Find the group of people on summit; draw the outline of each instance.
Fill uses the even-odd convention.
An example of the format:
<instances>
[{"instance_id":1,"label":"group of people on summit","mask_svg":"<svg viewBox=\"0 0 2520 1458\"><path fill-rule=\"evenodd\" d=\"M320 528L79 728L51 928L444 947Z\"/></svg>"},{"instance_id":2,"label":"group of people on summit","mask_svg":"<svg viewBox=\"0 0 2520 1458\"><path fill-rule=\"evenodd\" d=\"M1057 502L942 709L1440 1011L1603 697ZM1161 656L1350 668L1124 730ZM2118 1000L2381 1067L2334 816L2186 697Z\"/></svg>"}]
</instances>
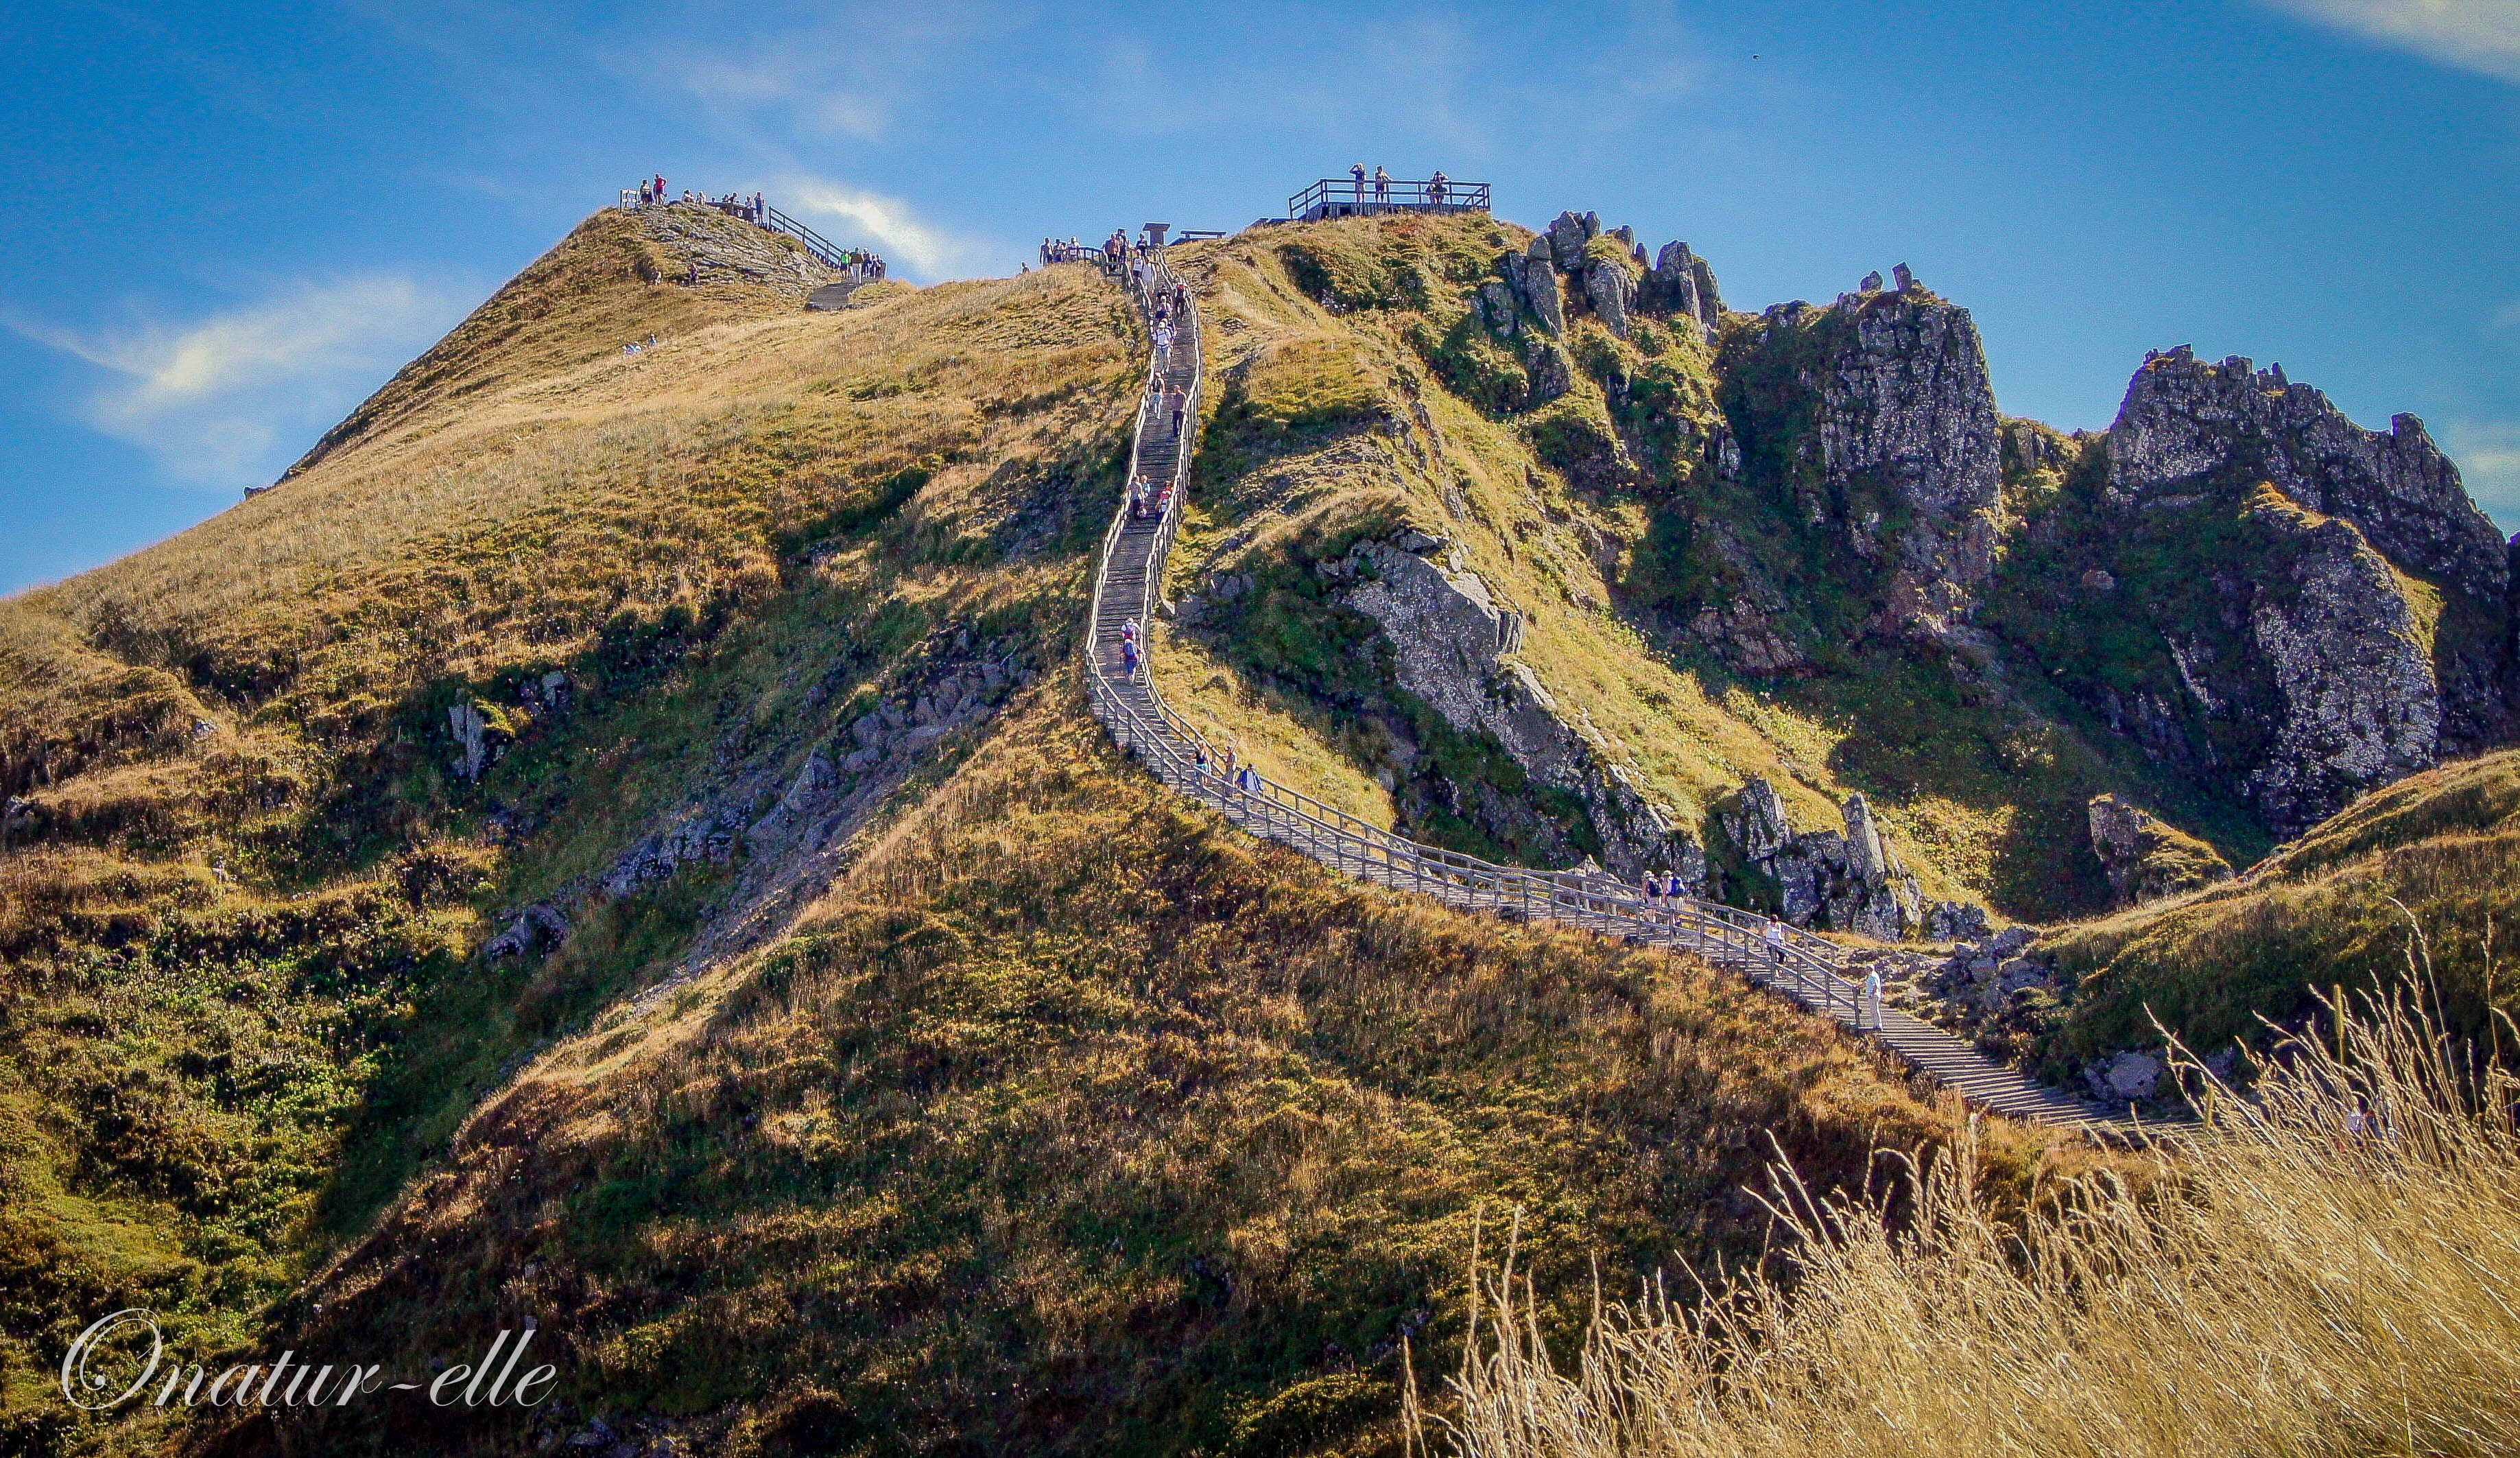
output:
<instances>
[{"instance_id":1,"label":"group of people on summit","mask_svg":"<svg viewBox=\"0 0 2520 1458\"><path fill-rule=\"evenodd\" d=\"M795 233L794 224L775 217L762 193L714 196L685 188L677 198L669 193L665 178L659 174L642 179L634 193L623 192L623 205L642 208L679 204L703 206L774 231ZM867 249L844 249L827 257L818 251L817 256L854 277L871 280L884 278L885 264L881 256ZM696 286L699 281L699 264L696 258L684 283Z\"/></svg>"},{"instance_id":2,"label":"group of people on summit","mask_svg":"<svg viewBox=\"0 0 2520 1458\"><path fill-rule=\"evenodd\" d=\"M1394 180L1383 166L1376 165L1371 173L1372 205L1389 206ZM1450 198L1451 180L1438 168L1425 182L1425 203L1437 206L1445 205ZM1354 187L1354 200L1359 205L1368 204L1369 173L1360 161L1349 168Z\"/></svg>"}]
</instances>

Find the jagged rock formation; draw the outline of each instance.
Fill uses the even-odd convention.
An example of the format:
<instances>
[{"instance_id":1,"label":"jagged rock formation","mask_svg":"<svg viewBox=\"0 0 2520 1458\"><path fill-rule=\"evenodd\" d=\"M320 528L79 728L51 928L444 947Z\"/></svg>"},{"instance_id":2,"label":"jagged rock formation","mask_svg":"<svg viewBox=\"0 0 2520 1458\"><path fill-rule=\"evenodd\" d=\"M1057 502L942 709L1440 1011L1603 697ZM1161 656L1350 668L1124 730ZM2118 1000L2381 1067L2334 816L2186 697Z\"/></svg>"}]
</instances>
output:
<instances>
[{"instance_id":1,"label":"jagged rock formation","mask_svg":"<svg viewBox=\"0 0 2520 1458\"><path fill-rule=\"evenodd\" d=\"M1682 241L1666 245L1658 261L1649 268L1630 228L1603 230L1598 212L1561 212L1522 254L1508 253L1499 263L1516 300L1553 337L1565 334L1565 296L1572 296L1622 339L1629 334L1631 316L1642 310L1695 320L1710 342L1725 311L1713 270ZM1488 299L1492 327L1510 312L1501 290Z\"/></svg>"},{"instance_id":2,"label":"jagged rock formation","mask_svg":"<svg viewBox=\"0 0 2520 1458\"><path fill-rule=\"evenodd\" d=\"M2092 846L2104 867L2116 905L2123 907L2196 888L2230 878L2230 865L2207 843L2174 828L2113 794L2103 794L2090 801L2088 815Z\"/></svg>"},{"instance_id":3,"label":"jagged rock formation","mask_svg":"<svg viewBox=\"0 0 2520 1458\"><path fill-rule=\"evenodd\" d=\"M2028 526L2006 630L2044 661L2042 670L2157 763L2244 803L2278 836L2299 832L2370 789L2512 733L2513 692L2509 551L2413 418L2401 415L2387 433L2361 431L2318 391L2237 357L2207 365L2183 348L2151 355L2135 375L2115 425L2071 472L2064 507Z\"/></svg>"},{"instance_id":4,"label":"jagged rock formation","mask_svg":"<svg viewBox=\"0 0 2520 1458\"><path fill-rule=\"evenodd\" d=\"M2289 382L2278 364L2260 372L2241 356L2207 365L2182 346L2150 356L2133 380L2109 435L2108 503L2123 510L2161 510L2195 504L2221 480L2266 481L2305 508L2353 523L2381 554L2408 571L2420 572L2488 606L2501 606L2511 577L2506 542L2467 496L2453 465L2434 445L2417 417L2399 413L2386 433L2361 430L2318 389Z\"/></svg>"},{"instance_id":5,"label":"jagged rock formation","mask_svg":"<svg viewBox=\"0 0 2520 1458\"><path fill-rule=\"evenodd\" d=\"M2353 525L2337 519L2317 520L2282 502L2255 507L2250 515L2296 544L2282 579L2259 585L2250 617L2251 633L2280 695L2281 710L2263 761L2248 771L2245 784L2270 822L2288 829L2305 827L2339 810L2360 792L2430 766L2437 756L2444 708L2412 607L2391 568Z\"/></svg>"},{"instance_id":6,"label":"jagged rock formation","mask_svg":"<svg viewBox=\"0 0 2520 1458\"><path fill-rule=\"evenodd\" d=\"M1711 342L1723 316L1724 306L1713 271L1705 260L1693 254L1687 242L1675 242L1665 245L1640 291L1643 307L1697 320Z\"/></svg>"},{"instance_id":7,"label":"jagged rock formation","mask_svg":"<svg viewBox=\"0 0 2520 1458\"><path fill-rule=\"evenodd\" d=\"M1796 833L1772 783L1753 775L1721 812L1719 821L1745 862L1778 885L1779 915L1792 925L1857 933L1884 939L1898 939L1922 930L1924 909L1917 884L1882 836L1866 796L1852 794L1841 806L1843 829Z\"/></svg>"},{"instance_id":8,"label":"jagged rock formation","mask_svg":"<svg viewBox=\"0 0 2520 1458\"><path fill-rule=\"evenodd\" d=\"M1976 641L1968 629L2001 534L2001 446L1993 393L1978 334L1967 311L1911 283L1892 294L1873 289L1843 296L1839 306L1817 311L1798 301L1770 307L1758 327L1730 337L1717 366L1732 387L1728 410L1735 433L1757 445L1807 525L1839 539L1850 554L1880 577L1874 625L1936 642Z\"/></svg>"},{"instance_id":9,"label":"jagged rock formation","mask_svg":"<svg viewBox=\"0 0 2520 1458\"><path fill-rule=\"evenodd\" d=\"M2470 748L2508 736L2513 719L2509 631L2512 573L2508 544L2466 495L2454 467L2436 447L2415 416L2399 414L2387 433L2362 431L2315 388L2287 381L2279 365L2261 371L2240 356L2208 365L2184 347L2150 355L2135 376L2110 434L2105 503L2122 514L2191 510L2262 481L2308 510L2349 523L2388 566L2428 579L2444 591L2450 630L2432 635L2441 735Z\"/></svg>"},{"instance_id":10,"label":"jagged rock formation","mask_svg":"<svg viewBox=\"0 0 2520 1458\"><path fill-rule=\"evenodd\" d=\"M1527 665L1504 657L1518 645L1519 615L1498 604L1479 575L1428 560L1445 543L1420 532L1399 538L1421 548L1413 552L1391 542L1361 541L1331 573L1353 579L1341 601L1377 622L1393 648L1397 682L1465 736L1490 736L1536 784L1569 793L1581 803L1598 840L1602 867L1629 881L1649 872L1677 872L1693 890L1705 887L1706 855L1669 806L1650 798L1629 767L1614 762L1580 720L1569 717ZM1511 809L1493 803L1460 807L1492 820Z\"/></svg>"}]
</instances>

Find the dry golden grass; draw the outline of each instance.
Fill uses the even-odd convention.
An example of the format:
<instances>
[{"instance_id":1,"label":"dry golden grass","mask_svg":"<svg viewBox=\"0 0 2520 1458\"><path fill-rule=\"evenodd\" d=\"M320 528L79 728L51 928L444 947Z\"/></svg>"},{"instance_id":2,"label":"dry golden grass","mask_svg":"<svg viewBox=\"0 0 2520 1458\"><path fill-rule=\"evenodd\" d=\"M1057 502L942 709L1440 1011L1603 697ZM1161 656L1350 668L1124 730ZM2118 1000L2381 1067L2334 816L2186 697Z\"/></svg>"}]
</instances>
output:
<instances>
[{"instance_id":1,"label":"dry golden grass","mask_svg":"<svg viewBox=\"0 0 2520 1458\"><path fill-rule=\"evenodd\" d=\"M2520 980L2496 973L2495 945L2520 934L2520 752L2503 751L2441 766L2373 792L2229 882L2062 930L2047 939L2080 993L2055 1037L2060 1051L2076 1057L2146 1041L2154 1017L2208 1051L2258 1031L2260 1018L2289 1021L2301 1011L2305 986L2374 988L2394 979L2420 924L2444 1020L2460 1036L2490 1038L2497 1019L2520 1015Z\"/></svg>"},{"instance_id":2,"label":"dry golden grass","mask_svg":"<svg viewBox=\"0 0 2520 1458\"><path fill-rule=\"evenodd\" d=\"M2247 1103L2223 1092L2210 1100L2204 1132L2165 1143L2148 1196L2103 1174L2061 1183L2016 1223L1989 1212L1969 1154L1913 1163L1868 1198L1816 1196L1781 1169L1773 1188L1788 1274L1746 1278L1699 1301L1663 1296L1598 1308L1572 1375L1555 1369L1510 1262L1453 1387L1462 1406L1437 1426L1461 1458L1606 1458L1610 1455L2035 1455L2039 1458L2510 1453L2520 1442L2520 1085L2489 1062L2478 1074L2422 1001L2400 994L2346 1010L2337 1039L2292 1045ZM2377 1113L2375 1132L2348 1132L2359 1100Z\"/></svg>"},{"instance_id":3,"label":"dry golden grass","mask_svg":"<svg viewBox=\"0 0 2520 1458\"><path fill-rule=\"evenodd\" d=\"M1776 1132L1822 1184L1858 1178L1870 1141L1949 1139L1957 1124L1829 1029L1725 975L1574 933L1512 926L1360 887L1185 806L1114 755L1068 672L1044 681L940 784L866 834L852 866L787 942L564 1039L478 1108L450 1156L314 1283L324 1309L292 1339L303 1348L391 1332L414 1365L471 1344L499 1313L535 1313L569 1374L563 1398L589 1414L660 1407L687 1447L738 1454L912 1449L989 1438L1013 1451L1381 1452L1397 1405L1395 1329L1418 1306L1443 1330L1458 1320L1462 1239L1482 1201L1528 1200L1566 1246L1541 1277L1576 1312L1588 1257L1619 1270L1756 1251L1765 1216L1743 1192ZM1258 1440L1333 1393L1341 1399L1310 1442ZM298 1436L325 1451L369 1451L378 1438L342 1426ZM2046 1159L2036 1131L2007 1130L2002 1159L2024 1169Z\"/></svg>"}]
</instances>

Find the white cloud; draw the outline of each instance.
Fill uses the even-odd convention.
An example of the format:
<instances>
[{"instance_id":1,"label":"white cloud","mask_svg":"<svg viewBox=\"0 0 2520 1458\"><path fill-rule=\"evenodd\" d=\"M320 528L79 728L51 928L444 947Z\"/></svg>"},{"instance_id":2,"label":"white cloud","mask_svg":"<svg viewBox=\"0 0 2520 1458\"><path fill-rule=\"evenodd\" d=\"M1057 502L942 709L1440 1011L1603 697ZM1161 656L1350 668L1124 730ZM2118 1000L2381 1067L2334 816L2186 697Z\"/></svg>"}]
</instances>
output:
<instances>
[{"instance_id":1,"label":"white cloud","mask_svg":"<svg viewBox=\"0 0 2520 1458\"><path fill-rule=\"evenodd\" d=\"M898 259L922 277L934 278L975 263L985 251L976 243L954 236L920 220L905 202L823 179L802 177L787 179L775 192L781 207L810 217L837 218L845 225L832 240L844 247L867 242L889 260Z\"/></svg>"},{"instance_id":2,"label":"white cloud","mask_svg":"<svg viewBox=\"0 0 2520 1458\"><path fill-rule=\"evenodd\" d=\"M2437 62L2507 81L2520 82L2520 5L2510 0L2263 0L2274 8L2418 54Z\"/></svg>"},{"instance_id":3,"label":"white cloud","mask_svg":"<svg viewBox=\"0 0 2520 1458\"><path fill-rule=\"evenodd\" d=\"M95 430L148 449L175 479L222 487L268 480L292 455L356 402L357 395L450 324L462 307L451 296L402 275L376 275L299 286L278 297L185 325L150 325L123 333L85 334L0 315L11 330L103 369L109 380L82 402L78 413Z\"/></svg>"},{"instance_id":4,"label":"white cloud","mask_svg":"<svg viewBox=\"0 0 2520 1458\"><path fill-rule=\"evenodd\" d=\"M2506 532L2520 532L2520 423L2459 421L2449 424L2443 433L2443 443L2460 469L2462 479L2478 505Z\"/></svg>"}]
</instances>

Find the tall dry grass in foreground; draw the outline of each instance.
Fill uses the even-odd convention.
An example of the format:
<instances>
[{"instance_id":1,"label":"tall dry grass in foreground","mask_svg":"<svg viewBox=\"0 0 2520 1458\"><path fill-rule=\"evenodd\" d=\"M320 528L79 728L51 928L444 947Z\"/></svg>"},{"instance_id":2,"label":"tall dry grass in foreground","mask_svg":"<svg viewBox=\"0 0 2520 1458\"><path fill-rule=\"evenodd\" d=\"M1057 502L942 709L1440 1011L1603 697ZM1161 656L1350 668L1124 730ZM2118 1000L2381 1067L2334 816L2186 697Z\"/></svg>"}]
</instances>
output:
<instances>
[{"instance_id":1,"label":"tall dry grass in foreground","mask_svg":"<svg viewBox=\"0 0 2520 1458\"><path fill-rule=\"evenodd\" d=\"M1463 1458L1732 1454L2145 1455L2488 1454L2520 1451L2520 1140L2513 1131L2514 1079L2466 1067L2422 1002L2403 997L2347 1010L2334 1040L2294 1048L2247 1102L2213 1089L2205 1131L2160 1150L2157 1182L2142 1196L2105 1173L2041 1192L2027 1217L1999 1222L1977 1192L1972 1151L1905 1167L1869 1197L1816 1201L1779 1165L1771 1202L1782 1228L1782 1276L1748 1275L1691 1307L1660 1292L1597 1312L1573 1375L1555 1370L1510 1253L1452 1384L1461 1407L1436 1425ZM2358 1095L2379 1114L2376 1133L2347 1133Z\"/></svg>"}]
</instances>

